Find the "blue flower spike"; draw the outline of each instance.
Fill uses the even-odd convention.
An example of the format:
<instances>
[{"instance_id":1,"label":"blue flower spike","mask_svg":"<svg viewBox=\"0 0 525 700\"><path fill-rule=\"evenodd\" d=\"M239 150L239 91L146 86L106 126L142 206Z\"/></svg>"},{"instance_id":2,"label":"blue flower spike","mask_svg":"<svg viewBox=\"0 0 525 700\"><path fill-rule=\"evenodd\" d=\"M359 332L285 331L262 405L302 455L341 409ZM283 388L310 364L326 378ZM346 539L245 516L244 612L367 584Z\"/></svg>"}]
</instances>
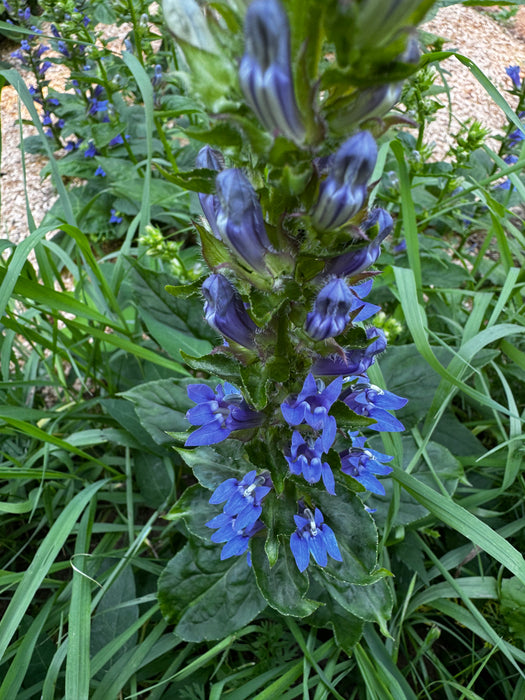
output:
<instances>
[{"instance_id":1,"label":"blue flower spike","mask_svg":"<svg viewBox=\"0 0 525 700\"><path fill-rule=\"evenodd\" d=\"M190 447L216 444L228 438L232 432L260 426L264 420L264 415L255 411L249 407L239 390L227 382L216 386L215 392L209 385L201 384L189 385L187 389L188 397L197 404L186 413L186 417L190 424L196 426L201 426L187 437L185 446Z\"/></svg>"},{"instance_id":2,"label":"blue flower spike","mask_svg":"<svg viewBox=\"0 0 525 700\"><path fill-rule=\"evenodd\" d=\"M202 290L205 300L204 310L206 321L214 328L225 337L246 348L255 349L255 342L254 338L257 327L246 310L240 294L227 278L219 274L213 274L202 284Z\"/></svg>"},{"instance_id":3,"label":"blue flower spike","mask_svg":"<svg viewBox=\"0 0 525 700\"><path fill-rule=\"evenodd\" d=\"M360 211L364 204L367 193L367 183L373 171L377 158L377 145L371 134L367 131L362 131L349 138L329 160L328 165L328 175L320 184L318 200L310 213L313 225L318 231L328 231L338 228L346 223Z\"/></svg>"},{"instance_id":4,"label":"blue flower spike","mask_svg":"<svg viewBox=\"0 0 525 700\"><path fill-rule=\"evenodd\" d=\"M217 175L216 182L216 188L219 205L216 220L221 239L227 245L250 267L264 274L268 272L264 261L265 255L271 247L266 231L262 210L255 191L248 179L240 169L233 168L224 170Z\"/></svg>"},{"instance_id":5,"label":"blue flower spike","mask_svg":"<svg viewBox=\"0 0 525 700\"><path fill-rule=\"evenodd\" d=\"M390 462L393 457L365 447L366 438L355 433L348 433L352 439L352 445L351 449L343 451L340 456L341 458L341 468L344 473L352 477L356 480L370 492L379 495L385 495L385 490L383 485L376 477L376 475L386 476L392 472L392 468L386 465L385 462Z\"/></svg>"},{"instance_id":6,"label":"blue flower spike","mask_svg":"<svg viewBox=\"0 0 525 700\"><path fill-rule=\"evenodd\" d=\"M300 571L304 572L308 566L311 554L319 566L324 567L328 564L328 555L339 562L343 560L333 531L324 521L321 511L316 507L314 515L309 508L305 508L303 514L293 516L298 529L290 537L290 548Z\"/></svg>"},{"instance_id":7,"label":"blue flower spike","mask_svg":"<svg viewBox=\"0 0 525 700\"><path fill-rule=\"evenodd\" d=\"M304 141L305 129L295 98L291 65L290 40L290 29L287 14L278 0L254 0L248 8L245 19L245 53L240 63L239 76L240 85L247 102L262 124L271 132L277 132L297 143Z\"/></svg>"}]
</instances>

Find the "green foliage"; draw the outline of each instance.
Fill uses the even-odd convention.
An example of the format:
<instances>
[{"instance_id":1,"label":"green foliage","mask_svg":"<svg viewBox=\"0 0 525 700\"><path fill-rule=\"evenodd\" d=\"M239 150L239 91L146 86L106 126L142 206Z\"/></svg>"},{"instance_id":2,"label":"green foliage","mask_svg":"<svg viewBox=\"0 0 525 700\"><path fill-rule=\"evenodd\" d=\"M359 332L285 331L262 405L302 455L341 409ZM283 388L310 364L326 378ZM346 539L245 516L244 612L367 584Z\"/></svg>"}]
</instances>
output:
<instances>
[{"instance_id":1,"label":"green foliage","mask_svg":"<svg viewBox=\"0 0 525 700\"><path fill-rule=\"evenodd\" d=\"M71 72L81 83L83 96L62 93L56 115L67 120L65 135L91 139L100 152L92 162L77 150L54 160L58 134L47 140L30 95L15 71L1 72L17 89L41 135L24 143L25 152L44 151L61 201L18 247L1 240L0 285L0 512L2 612L0 624L0 698L109 698L146 693L149 698L357 698L474 697L519 699L524 695L523 424L525 353L523 314L523 157L509 137L519 121L515 114L495 154L467 124L446 162L433 162L424 146L425 120L431 119L439 98L431 68L449 53L430 52L407 87L395 120L417 114L417 132L387 130L389 116L378 126L384 155L373 197L396 218L395 242L385 246L372 296L385 312L383 327L394 343L380 359L371 378L410 400L399 416L408 429L403 436L384 433L372 441L372 448L395 455L394 478L384 481L386 497L366 497L358 483L342 475L336 481L337 505L316 486L309 493L331 519L344 559L308 575L299 573L288 546L296 507L283 454L283 428L272 427L270 442L234 440L195 449L184 448L188 383L217 383L217 375L238 385L256 409L266 411L277 383L288 379L290 363L275 361L255 380L245 360L226 350L211 352L218 336L204 323L199 289L205 268L188 223L200 213L192 192L210 190L210 173L191 170L194 153L205 141L247 160L250 148L275 182L283 181L283 203L307 190L308 174L294 157L294 145L271 139L241 105L231 60L243 51L237 38L226 47L221 35L237 36L243 7L234 1L213 3L215 19L205 57L200 49L185 54L194 72L188 75L181 50L164 41L156 54L151 42L160 23L141 2L91 3L92 25L82 28L66 17L73 3L39 3L74 46L84 42L97 69ZM315 111L307 111L325 33L341 64L325 66L323 92L335 131L351 113L352 96L370 82L404 78L414 68L396 60L400 48L383 33L353 14L357 4L286 2L297 30L292 47L300 102L311 135L320 127ZM265 465L277 488L268 498L265 527L251 543L252 568L243 557L222 561L206 524L218 511L208 496L223 481ZM302 288L320 272L321 245L297 265L295 281L285 290L251 289L250 302L257 323L269 324L286 299L301 300ZM134 60L121 58L107 46L95 50L95 23L130 23ZM87 113L87 99L96 84L103 86L113 108L109 125ZM341 426L359 428L366 422L341 403L331 409ZM106 256L91 249L92 239L122 236L122 248ZM461 59L500 105L513 114L503 97L465 57ZM424 10L404 3L389 32ZM156 61L163 65L163 84L154 96L149 91ZM225 253L209 236L203 254L209 263ZM201 100L228 117L210 122ZM124 144L108 147L117 132L132 136ZM208 91L216 56L222 56L218 77ZM108 223L111 207L123 217L122 223ZM306 59L303 48L307 36L315 49ZM94 163L103 167L107 177L94 177ZM394 248L405 237L406 253ZM348 40L358 35L361 52ZM509 177L510 190L496 186Z\"/></svg>"}]
</instances>

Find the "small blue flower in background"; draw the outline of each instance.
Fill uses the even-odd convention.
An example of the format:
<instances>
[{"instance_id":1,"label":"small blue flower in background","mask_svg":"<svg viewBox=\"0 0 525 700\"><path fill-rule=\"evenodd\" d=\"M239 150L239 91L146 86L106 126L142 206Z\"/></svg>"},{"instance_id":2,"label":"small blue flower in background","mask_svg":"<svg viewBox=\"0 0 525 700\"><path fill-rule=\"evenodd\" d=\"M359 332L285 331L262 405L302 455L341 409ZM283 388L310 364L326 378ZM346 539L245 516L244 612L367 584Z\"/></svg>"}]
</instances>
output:
<instances>
[{"instance_id":1,"label":"small blue flower in background","mask_svg":"<svg viewBox=\"0 0 525 700\"><path fill-rule=\"evenodd\" d=\"M113 208L112 208L110 213L111 215L109 221L109 223L117 223L117 224L122 222L122 217L118 215L117 211Z\"/></svg>"},{"instance_id":2,"label":"small blue flower in background","mask_svg":"<svg viewBox=\"0 0 525 700\"><path fill-rule=\"evenodd\" d=\"M386 337L383 331L372 326L366 329L366 335L368 339L373 341L365 348L358 348L345 351L344 359L341 355L331 355L327 357L320 357L313 363L311 371L316 376L353 376L364 375L368 369L375 361L375 356L385 350L387 345Z\"/></svg>"},{"instance_id":3,"label":"small blue flower in background","mask_svg":"<svg viewBox=\"0 0 525 700\"><path fill-rule=\"evenodd\" d=\"M20 45L22 50L28 53L32 52L31 51L31 47L28 41L24 39L24 40L21 41Z\"/></svg>"},{"instance_id":4,"label":"small blue flower in background","mask_svg":"<svg viewBox=\"0 0 525 700\"><path fill-rule=\"evenodd\" d=\"M153 88L157 88L160 84L162 82L163 76L162 67L159 63L154 66L154 74L151 80Z\"/></svg>"},{"instance_id":5,"label":"small blue flower in background","mask_svg":"<svg viewBox=\"0 0 525 700\"><path fill-rule=\"evenodd\" d=\"M49 61L47 60L43 62L40 64L38 71L40 75L44 75L47 71L53 64Z\"/></svg>"},{"instance_id":6,"label":"small blue flower in background","mask_svg":"<svg viewBox=\"0 0 525 700\"><path fill-rule=\"evenodd\" d=\"M187 389L188 397L197 404L186 413L187 420L193 425L202 426L189 435L184 446L198 446L215 444L224 440L234 431L257 427L264 421L264 415L253 410L247 404L239 390L229 383L225 382L216 386L215 391L205 384L188 385Z\"/></svg>"},{"instance_id":7,"label":"small blue flower in background","mask_svg":"<svg viewBox=\"0 0 525 700\"><path fill-rule=\"evenodd\" d=\"M338 377L326 387L321 379L317 379L310 373L306 378L300 393L295 397L290 397L281 404L281 410L284 418L289 425L297 426L305 422L315 430L326 432L324 438L331 445L335 437L336 423L334 416L329 416L328 412L333 404L339 397L342 389L343 377Z\"/></svg>"},{"instance_id":8,"label":"small blue flower in background","mask_svg":"<svg viewBox=\"0 0 525 700\"><path fill-rule=\"evenodd\" d=\"M342 279L336 278L323 287L315 299L313 311L308 313L305 325L305 331L311 338L318 341L341 334L349 322L350 314L355 298L347 284Z\"/></svg>"},{"instance_id":9,"label":"small blue flower in background","mask_svg":"<svg viewBox=\"0 0 525 700\"><path fill-rule=\"evenodd\" d=\"M330 494L335 495L335 483L332 471L328 463L322 461L322 455L330 449L333 440L328 443L324 433L316 439L308 435L305 440L299 431L294 431L292 437L291 452L290 456L284 455L289 466L291 473L297 475L302 475L308 483L317 483L322 478L324 486Z\"/></svg>"},{"instance_id":10,"label":"small blue flower in background","mask_svg":"<svg viewBox=\"0 0 525 700\"><path fill-rule=\"evenodd\" d=\"M94 175L97 176L106 177L106 173L100 165L96 168Z\"/></svg>"},{"instance_id":11,"label":"small blue flower in background","mask_svg":"<svg viewBox=\"0 0 525 700\"><path fill-rule=\"evenodd\" d=\"M232 249L253 269L263 273L267 272L264 257L271 247L266 231L262 210L255 191L248 179L239 168L222 170L216 177L216 188L219 205L216 221L222 241Z\"/></svg>"},{"instance_id":12,"label":"small blue flower in background","mask_svg":"<svg viewBox=\"0 0 525 700\"><path fill-rule=\"evenodd\" d=\"M514 188L509 178L507 178L496 186L496 187L500 189L509 190L513 190ZM505 156L503 160L508 164L515 164L518 160L518 156L513 154L508 154L510 155Z\"/></svg>"},{"instance_id":13,"label":"small blue flower in background","mask_svg":"<svg viewBox=\"0 0 525 700\"><path fill-rule=\"evenodd\" d=\"M363 246L353 246L346 252L327 262L325 269L325 274L332 274L343 277L360 273L375 263L381 252L381 243L391 232L393 228L393 220L389 213L384 209L378 208L372 211L362 227L366 234L378 228L375 238L369 243Z\"/></svg>"},{"instance_id":14,"label":"small blue flower in background","mask_svg":"<svg viewBox=\"0 0 525 700\"><path fill-rule=\"evenodd\" d=\"M519 90L521 87L520 68L519 64L514 66L508 66L505 70L506 74L510 77L513 83L515 88Z\"/></svg>"},{"instance_id":15,"label":"small blue flower in background","mask_svg":"<svg viewBox=\"0 0 525 700\"><path fill-rule=\"evenodd\" d=\"M306 507L302 515L295 515L294 519L298 529L290 537L290 547L298 567L301 572L305 571L308 566L311 554L319 566L324 567L328 564L327 555L338 561L342 561L342 557L333 531L325 522L321 512L317 507L313 516L310 509Z\"/></svg>"},{"instance_id":16,"label":"small blue flower in background","mask_svg":"<svg viewBox=\"0 0 525 700\"><path fill-rule=\"evenodd\" d=\"M93 142L89 142L88 146L84 153L84 157L86 158L90 158L94 157L98 153L96 148Z\"/></svg>"},{"instance_id":17,"label":"small blue flower in background","mask_svg":"<svg viewBox=\"0 0 525 700\"><path fill-rule=\"evenodd\" d=\"M377 158L377 145L371 134L367 131L362 131L349 138L328 161L328 176L320 183L318 200L310 213L313 225L320 231L326 231L338 228L349 221L362 208L366 198L367 190L367 183L373 171Z\"/></svg>"},{"instance_id":18,"label":"small blue flower in background","mask_svg":"<svg viewBox=\"0 0 525 700\"><path fill-rule=\"evenodd\" d=\"M371 430L386 432L400 432L405 429L401 422L389 413L389 410L395 410L404 407L408 400L360 379L355 385L348 389L348 393L343 394L342 400L356 413L360 415L369 417L375 419L376 423L369 426Z\"/></svg>"},{"instance_id":19,"label":"small blue flower in background","mask_svg":"<svg viewBox=\"0 0 525 700\"><path fill-rule=\"evenodd\" d=\"M202 284L202 291L205 298L204 310L206 321L222 335L244 347L251 349L255 348L255 334L257 327L246 310L240 294L227 278L219 274L213 274Z\"/></svg>"},{"instance_id":20,"label":"small blue flower in background","mask_svg":"<svg viewBox=\"0 0 525 700\"><path fill-rule=\"evenodd\" d=\"M221 235L218 228L217 221L220 205L218 196L214 194L197 193L204 214L209 224L213 234L217 239L221 240ZM206 168L219 172L223 170L224 166L223 154L207 145L199 150L194 164L198 168Z\"/></svg>"},{"instance_id":21,"label":"small blue flower in background","mask_svg":"<svg viewBox=\"0 0 525 700\"><path fill-rule=\"evenodd\" d=\"M305 135L304 125L295 99L291 66L290 39L290 31L287 14L278 0L254 0L248 8L245 18L245 53L241 60L239 72L240 85L248 104L264 126L271 132L275 131L296 142L301 143Z\"/></svg>"},{"instance_id":22,"label":"small blue flower in background","mask_svg":"<svg viewBox=\"0 0 525 700\"><path fill-rule=\"evenodd\" d=\"M383 463L392 461L393 457L365 447L366 438L355 433L349 433L353 443L351 449L343 451L340 455L341 459L341 468L344 473L352 477L360 483L368 490L373 493L379 495L385 495L385 491L384 487L375 475L387 475L392 472L392 468Z\"/></svg>"}]
</instances>

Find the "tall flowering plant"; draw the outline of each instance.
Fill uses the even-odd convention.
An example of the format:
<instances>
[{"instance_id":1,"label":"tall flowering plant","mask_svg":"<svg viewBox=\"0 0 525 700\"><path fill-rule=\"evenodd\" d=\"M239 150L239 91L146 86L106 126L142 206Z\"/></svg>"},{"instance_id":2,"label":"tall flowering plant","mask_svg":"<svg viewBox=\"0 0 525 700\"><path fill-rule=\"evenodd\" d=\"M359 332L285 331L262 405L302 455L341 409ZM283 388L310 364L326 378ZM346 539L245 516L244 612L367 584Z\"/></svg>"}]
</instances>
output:
<instances>
[{"instance_id":1,"label":"tall flowering plant","mask_svg":"<svg viewBox=\"0 0 525 700\"><path fill-rule=\"evenodd\" d=\"M369 494L384 496L383 478L389 476L392 457L375 449L376 433L403 431L403 425L392 413L407 401L370 381L367 372L387 346L387 336L372 320L381 308L369 300L382 243L394 227L389 212L369 205L378 155L377 139L397 117L388 114L399 96L401 82L418 64L417 44L412 29L432 3L365 0L353 3L282 0L253 0L240 18L237 3L199 5L192 0L164 0L164 18L188 67L188 88L208 107L209 123L188 126L187 134L203 143L195 160L201 182L209 183L199 194L203 217L196 225L209 274L201 282L203 313L220 338L214 351L205 357L185 357L188 366L209 378L189 384L187 421L193 428L178 451L199 482L186 490L168 517L184 526L189 542L168 565L160 581L159 599L166 618L177 623L176 632L187 639L217 638L246 624L267 605L281 613L305 618L315 626L331 626L347 649L358 640L365 620L385 622L391 609L387 573L378 559L378 537L372 509L366 505ZM188 294L188 287L171 287L173 294ZM190 587L194 598L184 601Z\"/></svg>"}]
</instances>

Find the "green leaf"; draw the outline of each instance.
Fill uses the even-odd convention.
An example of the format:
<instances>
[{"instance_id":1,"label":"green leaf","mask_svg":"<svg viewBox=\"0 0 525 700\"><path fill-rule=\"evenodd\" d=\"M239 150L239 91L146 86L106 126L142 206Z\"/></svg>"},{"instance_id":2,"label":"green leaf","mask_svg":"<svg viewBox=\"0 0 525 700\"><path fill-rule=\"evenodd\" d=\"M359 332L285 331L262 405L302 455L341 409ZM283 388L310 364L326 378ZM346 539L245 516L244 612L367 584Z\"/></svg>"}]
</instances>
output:
<instances>
[{"instance_id":1,"label":"green leaf","mask_svg":"<svg viewBox=\"0 0 525 700\"><path fill-rule=\"evenodd\" d=\"M274 566L270 567L266 553L264 539L260 537L254 537L251 547L252 555L252 564L258 587L269 605L283 615L288 615L298 617L307 617L319 607L319 603L304 598L309 586L307 574L299 572L289 546L282 547L280 555Z\"/></svg>"},{"instance_id":2,"label":"green leaf","mask_svg":"<svg viewBox=\"0 0 525 700\"><path fill-rule=\"evenodd\" d=\"M176 448L177 452L191 469L201 485L210 490L214 490L224 481L229 478L235 478L239 480L247 473L255 468L246 457L245 444L232 438L218 445L190 449Z\"/></svg>"},{"instance_id":3,"label":"green leaf","mask_svg":"<svg viewBox=\"0 0 525 700\"><path fill-rule=\"evenodd\" d=\"M138 487L146 505L150 508L158 508L164 503L172 491L174 482L173 467L166 459L157 455L146 452L134 451L133 456L133 473L136 480Z\"/></svg>"},{"instance_id":4,"label":"green leaf","mask_svg":"<svg viewBox=\"0 0 525 700\"><path fill-rule=\"evenodd\" d=\"M418 447L409 435L402 436L403 464L404 469L411 465L411 474L417 477L419 482L435 490L443 489L452 495L455 491L459 480L464 474L460 463L454 455L443 445L429 441L426 447L426 457L421 457L414 466L412 463ZM428 510L416 499L404 490L400 496L400 502L393 522L394 526L408 525L421 519L428 515ZM385 488L385 496L377 496L372 494L367 501L367 505L376 510L374 517L380 527L386 522L393 493L393 483L391 478L385 478L381 482ZM368 442L373 449L380 449L379 438L373 438Z\"/></svg>"},{"instance_id":5,"label":"green leaf","mask_svg":"<svg viewBox=\"0 0 525 700\"><path fill-rule=\"evenodd\" d=\"M193 403L188 399L186 387L190 383L194 383L194 380L184 380L180 382L173 379L163 379L155 381L148 382L131 389L120 395L134 403L136 413L143 427L151 436L156 443L160 445L173 442L167 431L186 432L190 426L184 415Z\"/></svg>"},{"instance_id":6,"label":"green leaf","mask_svg":"<svg viewBox=\"0 0 525 700\"><path fill-rule=\"evenodd\" d=\"M334 632L337 643L351 657L354 645L361 639L364 624L363 620L353 615L333 599L322 584L316 582L310 587L309 595L317 600L325 604L317 610L305 621L314 627L325 628L331 628Z\"/></svg>"},{"instance_id":7,"label":"green leaf","mask_svg":"<svg viewBox=\"0 0 525 700\"><path fill-rule=\"evenodd\" d=\"M158 598L162 613L168 622L176 625L175 631L184 641L197 642L220 639L240 629L252 620L265 608L266 604L256 585L253 570L248 565L245 556L235 557L225 561L220 561L220 546L204 547L201 542L198 547L188 543L167 565L159 579Z\"/></svg>"},{"instance_id":8,"label":"green leaf","mask_svg":"<svg viewBox=\"0 0 525 700\"><path fill-rule=\"evenodd\" d=\"M333 405L329 412L336 420L338 428L345 430L350 430L352 431L361 430L377 422L373 419L366 416L361 416L353 411L342 401L337 400Z\"/></svg>"},{"instance_id":9,"label":"green leaf","mask_svg":"<svg viewBox=\"0 0 525 700\"><path fill-rule=\"evenodd\" d=\"M243 393L248 403L252 405L254 409L260 411L264 409L268 403L268 396L267 392L268 384L268 379L266 375L266 368L255 365L250 365L246 367L241 366L240 371Z\"/></svg>"},{"instance_id":10,"label":"green leaf","mask_svg":"<svg viewBox=\"0 0 525 700\"><path fill-rule=\"evenodd\" d=\"M366 621L378 623L384 636L390 636L386 624L391 615L393 603L392 593L386 580L383 578L373 583L365 585L347 585L340 582L332 582L325 578L325 585L328 592L339 605L360 619Z\"/></svg>"},{"instance_id":11,"label":"green leaf","mask_svg":"<svg viewBox=\"0 0 525 700\"><path fill-rule=\"evenodd\" d=\"M520 641L522 645L525 645L525 585L516 577L504 578L501 583L500 606L501 615L507 624L510 632L515 639Z\"/></svg>"},{"instance_id":12,"label":"green leaf","mask_svg":"<svg viewBox=\"0 0 525 700\"><path fill-rule=\"evenodd\" d=\"M97 614L93 617L91 625L91 640L90 653L92 657L130 627L138 620L139 614L138 604L132 603L136 597L136 589L134 576L132 568L128 565L120 571L118 576L104 593L97 607ZM119 653L122 654L134 647L137 639L136 631L120 648ZM102 570L109 569L117 560L107 559L103 561ZM108 663L97 675L104 677L112 664ZM118 661L118 657L112 660L113 664Z\"/></svg>"},{"instance_id":13,"label":"green leaf","mask_svg":"<svg viewBox=\"0 0 525 700\"><path fill-rule=\"evenodd\" d=\"M164 517L168 520L175 522L183 520L191 534L209 543L212 532L210 528L206 527L206 523L221 512L221 506L209 504L210 492L199 484L196 484L186 489L178 500Z\"/></svg>"},{"instance_id":14,"label":"green leaf","mask_svg":"<svg viewBox=\"0 0 525 700\"><path fill-rule=\"evenodd\" d=\"M181 350L181 355L188 366L195 370L205 372L231 382L238 382L241 366L238 360L231 356L221 352L215 352L198 357L192 356Z\"/></svg>"}]
</instances>

